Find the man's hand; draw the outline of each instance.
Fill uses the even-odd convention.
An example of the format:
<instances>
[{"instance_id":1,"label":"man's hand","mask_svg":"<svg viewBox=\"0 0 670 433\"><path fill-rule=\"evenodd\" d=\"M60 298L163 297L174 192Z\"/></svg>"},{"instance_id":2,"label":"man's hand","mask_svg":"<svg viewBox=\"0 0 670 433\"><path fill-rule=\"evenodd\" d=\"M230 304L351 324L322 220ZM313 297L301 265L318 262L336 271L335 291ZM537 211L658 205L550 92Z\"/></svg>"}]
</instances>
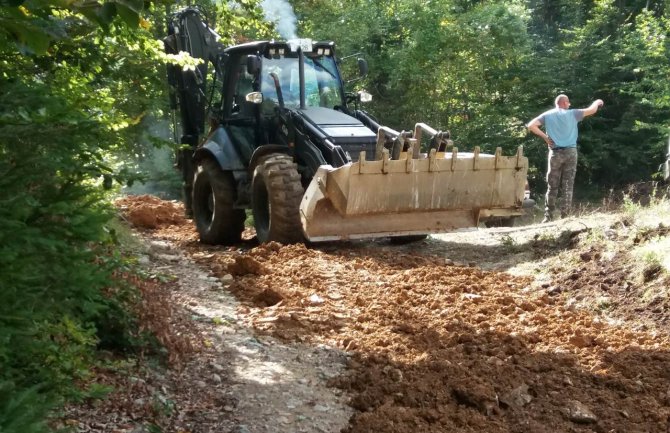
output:
<instances>
[{"instance_id":1,"label":"man's hand","mask_svg":"<svg viewBox=\"0 0 670 433\"><path fill-rule=\"evenodd\" d=\"M604 102L600 99L596 99L598 100L593 101L591 105L587 108L581 110L584 116L590 116L594 114L598 111L598 109L604 105Z\"/></svg>"},{"instance_id":2,"label":"man's hand","mask_svg":"<svg viewBox=\"0 0 670 433\"><path fill-rule=\"evenodd\" d=\"M553 140L545 133L540 129L541 124L539 120L536 118L527 125L527 127L531 132L544 140L547 145L549 149L553 148L554 144Z\"/></svg>"}]
</instances>

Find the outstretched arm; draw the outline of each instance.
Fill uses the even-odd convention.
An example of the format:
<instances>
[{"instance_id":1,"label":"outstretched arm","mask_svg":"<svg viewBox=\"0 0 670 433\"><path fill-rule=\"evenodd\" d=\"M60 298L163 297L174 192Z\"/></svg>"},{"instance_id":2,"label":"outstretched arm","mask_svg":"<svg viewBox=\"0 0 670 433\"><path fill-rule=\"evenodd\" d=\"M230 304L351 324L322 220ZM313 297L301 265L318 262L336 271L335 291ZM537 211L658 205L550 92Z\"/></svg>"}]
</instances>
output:
<instances>
[{"instance_id":1,"label":"outstretched arm","mask_svg":"<svg viewBox=\"0 0 670 433\"><path fill-rule=\"evenodd\" d=\"M587 108L581 109L582 112L584 117L590 116L596 113L600 107L602 107L604 103L601 99L596 99L598 100L593 101L591 105Z\"/></svg>"},{"instance_id":2,"label":"outstretched arm","mask_svg":"<svg viewBox=\"0 0 670 433\"><path fill-rule=\"evenodd\" d=\"M542 124L538 118L537 118L529 122L527 126L530 131L544 140L548 147L552 148L554 144L553 140L545 133L539 128Z\"/></svg>"}]
</instances>

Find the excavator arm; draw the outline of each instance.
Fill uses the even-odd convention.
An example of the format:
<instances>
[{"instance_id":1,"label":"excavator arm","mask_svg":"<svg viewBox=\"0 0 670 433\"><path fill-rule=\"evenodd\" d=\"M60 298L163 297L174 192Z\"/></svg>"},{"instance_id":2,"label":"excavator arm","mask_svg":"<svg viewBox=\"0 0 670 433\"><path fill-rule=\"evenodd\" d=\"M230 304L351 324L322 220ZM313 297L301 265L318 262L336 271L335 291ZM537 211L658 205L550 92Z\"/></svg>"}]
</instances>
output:
<instances>
[{"instance_id":1,"label":"excavator arm","mask_svg":"<svg viewBox=\"0 0 670 433\"><path fill-rule=\"evenodd\" d=\"M193 8L186 8L174 14L168 23L167 36L164 40L165 51L170 54L188 53L191 57L203 60L193 69L185 69L178 65L168 65L167 72L170 89L170 103L173 114L175 140L183 145L177 152L177 167L181 170L184 184L184 200L187 215L190 215L191 203L191 191L194 173L193 153L205 131L205 120L209 102L207 82L208 74L211 65L217 68L219 55L223 50L219 35L204 22L200 12Z\"/></svg>"}]
</instances>

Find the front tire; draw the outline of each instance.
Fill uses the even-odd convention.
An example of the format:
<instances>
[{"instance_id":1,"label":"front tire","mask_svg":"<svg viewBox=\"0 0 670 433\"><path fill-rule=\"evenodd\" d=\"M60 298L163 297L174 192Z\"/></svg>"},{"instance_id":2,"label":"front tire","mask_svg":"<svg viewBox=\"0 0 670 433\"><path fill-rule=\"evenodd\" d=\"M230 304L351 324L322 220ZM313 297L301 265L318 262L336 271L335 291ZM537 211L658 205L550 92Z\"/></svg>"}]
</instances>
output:
<instances>
[{"instance_id":1,"label":"front tire","mask_svg":"<svg viewBox=\"0 0 670 433\"><path fill-rule=\"evenodd\" d=\"M296 243L304 241L300 219L299 208L304 192L296 165L288 155L277 153L272 153L263 158L255 168L252 183L252 205L254 220L258 241L262 243L274 241L286 244Z\"/></svg>"},{"instance_id":2,"label":"front tire","mask_svg":"<svg viewBox=\"0 0 670 433\"><path fill-rule=\"evenodd\" d=\"M223 244L228 245L239 243L244 226L245 214L243 210L234 208L236 193L234 178L230 172L224 172L216 162L209 158L199 162L193 183L192 201L193 211L193 216L201 242L208 244Z\"/></svg>"}]
</instances>

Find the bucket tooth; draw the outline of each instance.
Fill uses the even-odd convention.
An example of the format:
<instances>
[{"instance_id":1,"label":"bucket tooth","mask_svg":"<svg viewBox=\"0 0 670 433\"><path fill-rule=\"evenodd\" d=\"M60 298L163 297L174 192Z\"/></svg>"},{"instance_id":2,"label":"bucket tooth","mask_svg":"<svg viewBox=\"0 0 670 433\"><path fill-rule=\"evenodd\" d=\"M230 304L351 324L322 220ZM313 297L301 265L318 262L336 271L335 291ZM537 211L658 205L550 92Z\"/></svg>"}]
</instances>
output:
<instances>
[{"instance_id":1,"label":"bucket tooth","mask_svg":"<svg viewBox=\"0 0 670 433\"><path fill-rule=\"evenodd\" d=\"M428 156L428 171L430 172L435 171L437 167L436 165L437 153L435 149L431 149Z\"/></svg>"},{"instance_id":2,"label":"bucket tooth","mask_svg":"<svg viewBox=\"0 0 670 433\"><path fill-rule=\"evenodd\" d=\"M382 170L381 170L384 174L388 173L388 169L390 158L389 151L385 148L382 152Z\"/></svg>"},{"instance_id":3,"label":"bucket tooth","mask_svg":"<svg viewBox=\"0 0 670 433\"><path fill-rule=\"evenodd\" d=\"M522 168L524 158L523 155L523 146L521 145L517 147L516 160L516 166L517 170L521 168ZM527 159L525 163L527 169Z\"/></svg>"}]
</instances>

